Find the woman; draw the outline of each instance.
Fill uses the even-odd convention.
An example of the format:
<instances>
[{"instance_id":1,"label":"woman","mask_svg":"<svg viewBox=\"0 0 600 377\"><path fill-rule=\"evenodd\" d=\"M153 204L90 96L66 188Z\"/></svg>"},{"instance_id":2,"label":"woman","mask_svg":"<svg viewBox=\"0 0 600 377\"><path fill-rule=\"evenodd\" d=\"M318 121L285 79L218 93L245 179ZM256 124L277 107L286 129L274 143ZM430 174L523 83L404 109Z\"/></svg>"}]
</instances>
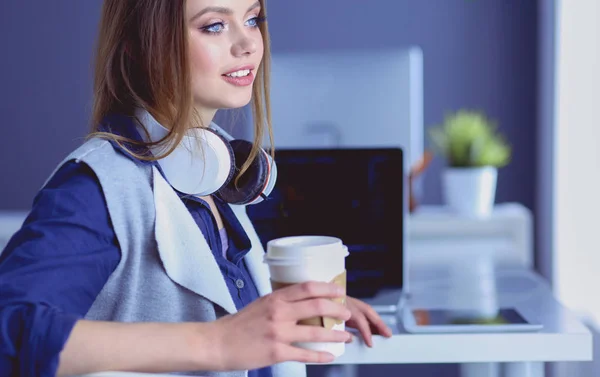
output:
<instances>
[{"instance_id":1,"label":"woman","mask_svg":"<svg viewBox=\"0 0 600 377\"><path fill-rule=\"evenodd\" d=\"M330 300L342 294L334 284L307 282L269 293L268 272L261 260L264 250L245 212L245 205L255 203L268 194L274 182L271 159L260 147L265 127L270 135L268 81L269 44L263 0L105 0L99 34L95 79L93 131L88 140L61 163L35 198L33 208L21 230L14 236L0 258L0 376L64 376L110 370L150 372L188 372L192 374L223 376L293 376L305 373L294 361L315 363L332 361L332 355L293 347L292 343L302 341L349 342L350 333L297 325L298 320L318 315L348 320L347 325L359 329L367 344L371 345L371 330L390 337L391 332L369 306L349 297L345 307ZM255 117L255 143L236 142L211 122L218 109L241 107L252 101Z\"/></svg>"}]
</instances>

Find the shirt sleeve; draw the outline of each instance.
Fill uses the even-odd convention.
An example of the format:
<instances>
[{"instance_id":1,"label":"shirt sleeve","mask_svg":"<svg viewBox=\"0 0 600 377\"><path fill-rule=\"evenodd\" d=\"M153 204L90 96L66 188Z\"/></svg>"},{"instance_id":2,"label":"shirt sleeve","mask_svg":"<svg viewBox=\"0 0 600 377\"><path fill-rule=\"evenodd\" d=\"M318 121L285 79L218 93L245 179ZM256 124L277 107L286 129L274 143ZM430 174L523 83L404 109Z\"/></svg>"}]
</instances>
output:
<instances>
[{"instance_id":1,"label":"shirt sleeve","mask_svg":"<svg viewBox=\"0 0 600 377\"><path fill-rule=\"evenodd\" d=\"M73 161L63 165L34 199L32 209L20 230L13 236L0 256L0 376L44 377L55 376L60 354L76 321L84 317L120 260L120 250L98 179L87 165Z\"/></svg>"}]
</instances>

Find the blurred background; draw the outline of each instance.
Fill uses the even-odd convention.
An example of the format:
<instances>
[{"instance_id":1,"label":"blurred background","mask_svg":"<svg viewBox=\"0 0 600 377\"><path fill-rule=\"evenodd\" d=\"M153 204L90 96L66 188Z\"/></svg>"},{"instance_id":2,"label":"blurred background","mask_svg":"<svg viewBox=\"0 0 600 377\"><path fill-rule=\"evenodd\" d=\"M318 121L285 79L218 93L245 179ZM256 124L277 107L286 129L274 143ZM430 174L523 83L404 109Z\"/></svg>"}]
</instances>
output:
<instances>
[{"instance_id":1,"label":"blurred background","mask_svg":"<svg viewBox=\"0 0 600 377\"><path fill-rule=\"evenodd\" d=\"M595 214L600 213L599 151L595 143L600 141L600 2L596 0L565 1L547 0L336 0L272 1L267 2L275 66L291 56L317 56L342 51L360 56L373 56L374 71L365 74L393 76L394 68L387 64L377 71L378 57L384 51L408 51L410 64L403 69L408 96L397 100L399 108L414 112L400 123L363 124L365 133L378 132L385 138L386 127L404 127L411 139L397 142L408 150L413 168L424 155L429 165L414 183L415 216L446 208L445 172L452 167L450 156L436 149L429 132L439 125L448 125L460 111L476 112L497 126L498 135L510 146L510 161L498 164L494 205L526 223L521 259L548 280L558 299L585 319L592 329L600 314L600 300L592 287L600 287L600 257ZM7 0L0 2L0 89L1 139L0 158L3 176L0 192L0 250L15 223L30 207L35 194L60 161L83 140L90 126L92 56L102 0ZM383 375L451 376L457 373L455 365L411 365L378 370ZM396 99L372 87L362 92L365 97L385 96L379 103L392 107ZM298 96L279 96L274 102L293 109L301 107ZM276 123L276 139L286 140L286 124ZM251 136L243 126L232 130L240 136ZM290 93L307 89L286 86ZM426 154L434 152L430 163ZM514 236L507 229L506 238ZM323 142L315 135L315 143Z\"/></svg>"}]
</instances>

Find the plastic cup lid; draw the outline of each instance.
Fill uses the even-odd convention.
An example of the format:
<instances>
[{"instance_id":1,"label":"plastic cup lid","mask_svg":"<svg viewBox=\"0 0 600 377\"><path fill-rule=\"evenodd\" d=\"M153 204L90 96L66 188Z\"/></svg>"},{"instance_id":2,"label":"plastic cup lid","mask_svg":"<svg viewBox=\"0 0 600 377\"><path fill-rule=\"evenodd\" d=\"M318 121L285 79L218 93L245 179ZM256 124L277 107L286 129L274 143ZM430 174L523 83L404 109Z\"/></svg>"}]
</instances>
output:
<instances>
[{"instance_id":1,"label":"plastic cup lid","mask_svg":"<svg viewBox=\"0 0 600 377\"><path fill-rule=\"evenodd\" d=\"M327 236L292 236L272 240L267 243L267 251L264 258L267 263L288 263L305 259L319 257L319 258L336 256L345 258L348 254L348 249L339 238Z\"/></svg>"}]
</instances>

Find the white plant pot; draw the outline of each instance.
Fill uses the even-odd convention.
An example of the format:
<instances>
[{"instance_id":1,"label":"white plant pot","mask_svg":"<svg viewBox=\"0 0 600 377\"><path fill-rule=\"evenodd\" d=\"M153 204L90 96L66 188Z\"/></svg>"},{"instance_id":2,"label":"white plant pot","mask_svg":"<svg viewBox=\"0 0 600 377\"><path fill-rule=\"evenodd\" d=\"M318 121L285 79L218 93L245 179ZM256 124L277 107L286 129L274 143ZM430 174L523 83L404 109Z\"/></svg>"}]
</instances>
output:
<instances>
[{"instance_id":1,"label":"white plant pot","mask_svg":"<svg viewBox=\"0 0 600 377\"><path fill-rule=\"evenodd\" d=\"M497 182L497 169L493 167L474 167L470 168L446 168L443 174L443 184L446 203L451 209L463 215L481 217L489 215L492 212L495 199Z\"/></svg>"}]
</instances>

